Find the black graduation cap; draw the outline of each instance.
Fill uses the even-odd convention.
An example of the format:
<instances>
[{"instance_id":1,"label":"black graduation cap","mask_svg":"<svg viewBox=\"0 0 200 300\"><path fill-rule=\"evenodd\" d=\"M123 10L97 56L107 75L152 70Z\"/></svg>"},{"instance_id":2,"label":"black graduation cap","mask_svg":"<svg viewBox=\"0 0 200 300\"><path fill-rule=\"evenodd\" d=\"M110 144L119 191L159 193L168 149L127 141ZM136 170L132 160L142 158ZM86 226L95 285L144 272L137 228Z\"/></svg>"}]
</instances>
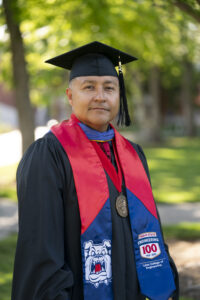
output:
<instances>
[{"instance_id":1,"label":"black graduation cap","mask_svg":"<svg viewBox=\"0 0 200 300\"><path fill-rule=\"evenodd\" d=\"M130 119L128 111L127 101L126 97L124 81L123 76L121 64L126 64L132 61L137 60L137 58L119 50L102 43L95 41L55 57L44 62L52 64L59 67L71 70L70 75L70 80L77 77L84 76L114 76L119 78L120 90L120 108L118 124L123 124L124 122L126 126L130 126ZM118 74L114 67L118 66Z\"/></svg>"}]
</instances>

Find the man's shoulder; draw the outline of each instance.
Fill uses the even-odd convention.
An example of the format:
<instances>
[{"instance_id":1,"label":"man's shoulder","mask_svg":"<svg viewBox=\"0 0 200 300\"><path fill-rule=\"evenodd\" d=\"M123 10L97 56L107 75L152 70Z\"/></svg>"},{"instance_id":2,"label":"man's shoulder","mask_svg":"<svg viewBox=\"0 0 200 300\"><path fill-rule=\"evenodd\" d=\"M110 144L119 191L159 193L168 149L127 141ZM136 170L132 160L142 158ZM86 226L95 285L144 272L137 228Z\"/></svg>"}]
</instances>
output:
<instances>
[{"instance_id":1,"label":"man's shoulder","mask_svg":"<svg viewBox=\"0 0 200 300\"><path fill-rule=\"evenodd\" d=\"M42 149L46 149L47 151L53 149L55 146L56 148L61 146L59 142L55 136L51 131L48 131L44 136L34 141L29 147L27 151L28 152L33 150L33 149L37 151L37 150Z\"/></svg>"},{"instance_id":2,"label":"man's shoulder","mask_svg":"<svg viewBox=\"0 0 200 300\"><path fill-rule=\"evenodd\" d=\"M59 145L58 141L56 137L52 132L50 129L44 136L35 141L35 143L39 142L37 143L52 144Z\"/></svg>"},{"instance_id":3,"label":"man's shoulder","mask_svg":"<svg viewBox=\"0 0 200 300\"><path fill-rule=\"evenodd\" d=\"M41 160L51 156L60 151L63 152L62 147L58 140L57 139L51 131L50 131L47 133L42 137L33 142L28 148L25 152L20 162L20 164L21 164L26 161L31 160L37 161L41 161Z\"/></svg>"},{"instance_id":4,"label":"man's shoulder","mask_svg":"<svg viewBox=\"0 0 200 300\"><path fill-rule=\"evenodd\" d=\"M135 150L137 153L141 161L146 172L149 179L150 181L150 176L148 166L146 157L142 148L141 145L138 144L130 140L125 138L126 137L122 137L126 139L126 141L128 141Z\"/></svg>"},{"instance_id":5,"label":"man's shoulder","mask_svg":"<svg viewBox=\"0 0 200 300\"><path fill-rule=\"evenodd\" d=\"M122 135L123 138L131 144L131 145L135 150L139 156L140 158L142 157L140 156L145 157L142 147L142 146L128 139Z\"/></svg>"},{"instance_id":6,"label":"man's shoulder","mask_svg":"<svg viewBox=\"0 0 200 300\"><path fill-rule=\"evenodd\" d=\"M126 139L131 145L134 148L138 155L142 163L147 175L150 182L151 182L150 180L150 176L147 162L146 157L142 148L139 144L133 142L127 139Z\"/></svg>"},{"instance_id":7,"label":"man's shoulder","mask_svg":"<svg viewBox=\"0 0 200 300\"><path fill-rule=\"evenodd\" d=\"M125 138L132 146L135 150L139 148L137 147L140 146L136 143L130 140Z\"/></svg>"}]
</instances>

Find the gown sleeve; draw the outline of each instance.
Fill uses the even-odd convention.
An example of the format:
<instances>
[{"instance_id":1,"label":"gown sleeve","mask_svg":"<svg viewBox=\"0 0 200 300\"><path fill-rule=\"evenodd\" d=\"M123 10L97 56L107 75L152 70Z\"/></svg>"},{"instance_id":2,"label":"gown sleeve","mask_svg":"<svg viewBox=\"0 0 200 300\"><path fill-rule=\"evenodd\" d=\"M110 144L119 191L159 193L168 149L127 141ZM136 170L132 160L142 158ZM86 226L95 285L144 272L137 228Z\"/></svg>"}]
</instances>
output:
<instances>
[{"instance_id":1,"label":"gown sleeve","mask_svg":"<svg viewBox=\"0 0 200 300\"><path fill-rule=\"evenodd\" d=\"M171 268L173 272L174 279L176 287L176 289L173 294L172 297L173 300L179 300L179 278L177 269L175 264L171 256L170 255L168 248L168 245L165 243L164 242L165 248L165 249L168 255ZM150 182L151 183L150 175L148 166L146 158L144 153L140 145L137 145L137 147L136 151L137 151L140 158L142 162L147 175ZM157 211L158 217L160 224L161 231L163 237L162 225L161 227L161 222L158 210ZM163 239L164 241L164 236Z\"/></svg>"},{"instance_id":2,"label":"gown sleeve","mask_svg":"<svg viewBox=\"0 0 200 300\"><path fill-rule=\"evenodd\" d=\"M17 189L19 205L19 232L14 267L12 293L12 300L69 300L73 283L73 275L67 264L65 259L64 238L64 215L62 191L63 184L63 180L62 166L54 145L50 140L43 138L32 144L25 154L20 163L17 172Z\"/></svg>"}]
</instances>

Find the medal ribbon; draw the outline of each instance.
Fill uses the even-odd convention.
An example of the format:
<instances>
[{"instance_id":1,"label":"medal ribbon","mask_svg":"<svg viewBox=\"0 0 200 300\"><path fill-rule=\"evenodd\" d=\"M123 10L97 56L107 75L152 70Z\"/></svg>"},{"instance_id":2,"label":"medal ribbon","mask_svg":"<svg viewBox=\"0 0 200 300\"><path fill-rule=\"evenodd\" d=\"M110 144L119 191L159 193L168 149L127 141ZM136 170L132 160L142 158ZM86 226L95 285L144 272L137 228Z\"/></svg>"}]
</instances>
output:
<instances>
[{"instance_id":1,"label":"medal ribbon","mask_svg":"<svg viewBox=\"0 0 200 300\"><path fill-rule=\"evenodd\" d=\"M111 151L110 147L109 142L98 142L98 144L103 151L109 159L111 162Z\"/></svg>"}]
</instances>

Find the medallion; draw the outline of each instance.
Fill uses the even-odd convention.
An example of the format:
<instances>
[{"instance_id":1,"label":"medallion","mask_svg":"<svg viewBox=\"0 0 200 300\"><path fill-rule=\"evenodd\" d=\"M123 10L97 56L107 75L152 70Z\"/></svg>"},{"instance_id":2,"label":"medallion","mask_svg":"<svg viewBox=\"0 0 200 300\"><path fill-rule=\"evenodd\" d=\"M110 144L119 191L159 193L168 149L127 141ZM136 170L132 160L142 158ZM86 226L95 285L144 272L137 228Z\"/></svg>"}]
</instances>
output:
<instances>
[{"instance_id":1,"label":"medallion","mask_svg":"<svg viewBox=\"0 0 200 300\"><path fill-rule=\"evenodd\" d=\"M117 197L116 202L116 209L118 213L121 217L125 217L124 218L128 216L128 205L126 197L123 195L121 194Z\"/></svg>"}]
</instances>

